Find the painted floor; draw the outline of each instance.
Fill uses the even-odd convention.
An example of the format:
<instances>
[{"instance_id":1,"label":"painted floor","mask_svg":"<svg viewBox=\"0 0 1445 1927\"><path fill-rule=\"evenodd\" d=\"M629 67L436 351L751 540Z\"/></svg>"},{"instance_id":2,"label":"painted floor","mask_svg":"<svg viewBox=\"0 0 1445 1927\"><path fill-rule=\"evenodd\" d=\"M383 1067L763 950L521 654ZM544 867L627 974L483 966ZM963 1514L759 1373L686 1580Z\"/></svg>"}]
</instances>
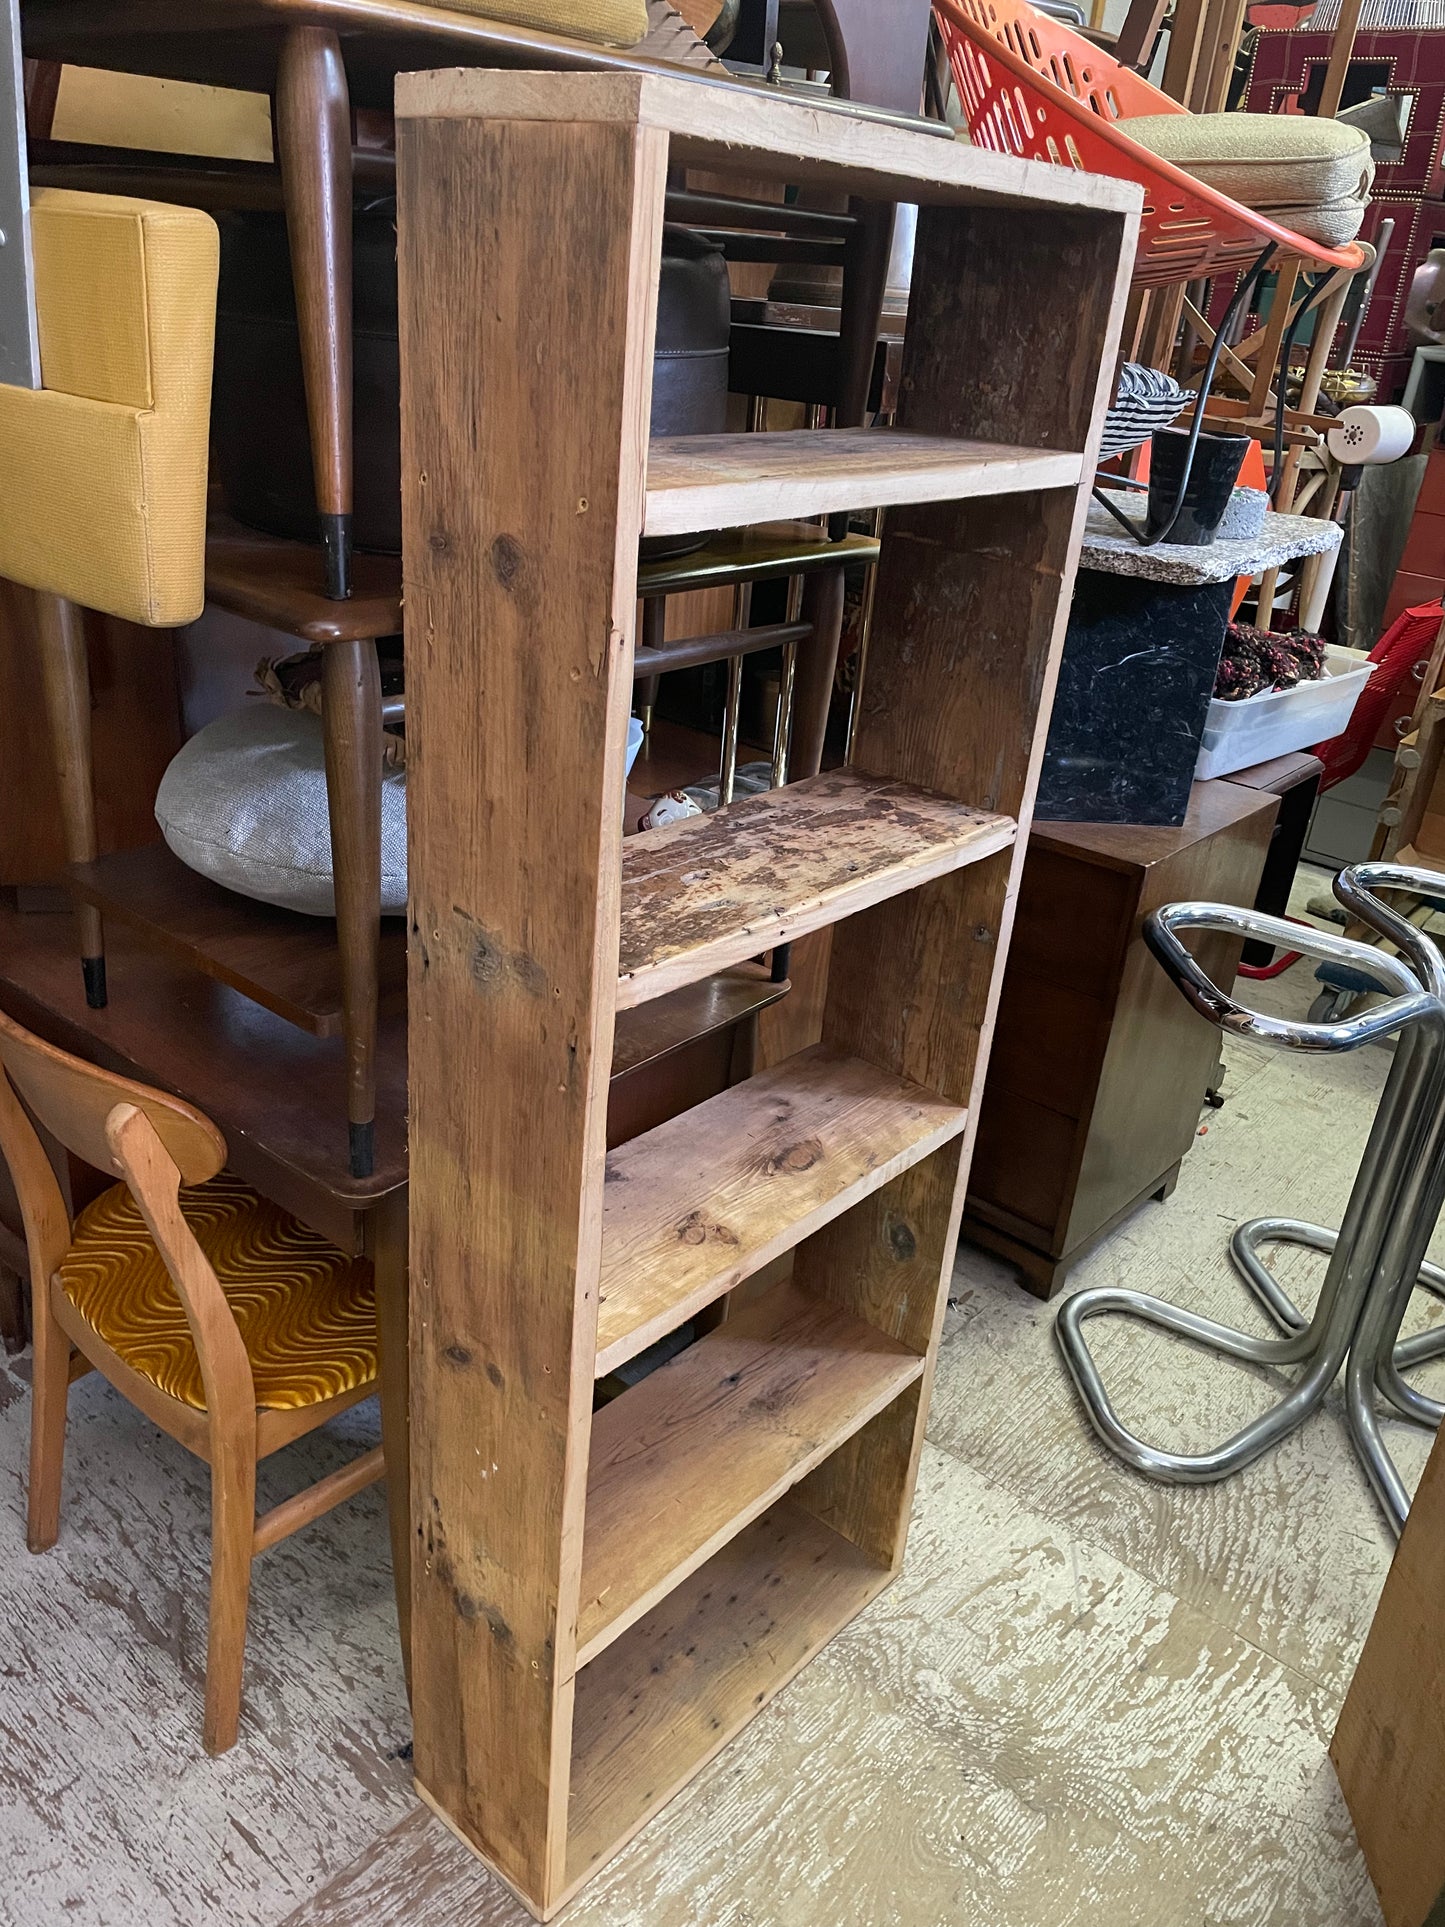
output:
<instances>
[{"instance_id":1,"label":"painted floor","mask_svg":"<svg viewBox=\"0 0 1445 1927\"><path fill-rule=\"evenodd\" d=\"M1326 1755L1326 1746L1392 1550L1332 1406L1261 1464L1216 1488L1156 1487L1120 1467L1085 1430L1049 1333L1053 1316L992 1259L960 1252L905 1573L564 1914L568 1927L1374 1927L1380 1919ZM208 1501L204 1470L93 1376L74 1389L61 1544L35 1559L22 1541L29 1358L0 1362L0 1915L5 1927L176 1927L235 1922L267 1927L519 1927L528 1916L413 1799L381 1492L375 1489L257 1562L241 1744L217 1762L199 1748ZM1283 1211L1337 1223L1389 1060L1378 1047L1326 1062L1230 1044L1224 1109L1210 1113L1169 1202L1150 1205L1075 1272L1072 1287L1122 1280L1264 1329L1223 1260L1226 1235L1240 1217ZM1264 1377L1131 1329L1101 1333L1098 1354L1123 1416L1152 1437L1198 1445L1222 1437L1270 1396ZM263 1467L263 1504L337 1464L377 1432L366 1407ZM1260 995L1302 1016L1313 985L1300 966ZM1426 1435L1390 1426L1407 1477L1419 1476ZM1304 1296L1317 1263L1302 1256L1280 1271Z\"/></svg>"}]
</instances>

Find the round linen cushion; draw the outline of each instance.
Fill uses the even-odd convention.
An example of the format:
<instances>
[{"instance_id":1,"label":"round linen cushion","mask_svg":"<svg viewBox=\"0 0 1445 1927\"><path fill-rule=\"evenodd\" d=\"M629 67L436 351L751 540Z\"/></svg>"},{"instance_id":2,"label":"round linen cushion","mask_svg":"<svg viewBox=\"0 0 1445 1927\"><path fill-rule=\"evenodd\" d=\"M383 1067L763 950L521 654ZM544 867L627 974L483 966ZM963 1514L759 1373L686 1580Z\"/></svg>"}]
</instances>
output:
<instances>
[{"instance_id":1,"label":"round linen cushion","mask_svg":"<svg viewBox=\"0 0 1445 1927\"><path fill-rule=\"evenodd\" d=\"M1118 122L1119 130L1159 157L1243 205L1327 246L1342 246L1359 231L1373 176L1369 137L1363 129L1314 116L1228 112L1131 117Z\"/></svg>"},{"instance_id":2,"label":"round linen cushion","mask_svg":"<svg viewBox=\"0 0 1445 1927\"><path fill-rule=\"evenodd\" d=\"M335 915L332 857L321 722L307 710L291 710L258 700L206 726L184 744L167 769L156 796L155 815L168 847L186 865L228 889L283 908L319 916ZM405 771L377 768L382 797L382 911L387 914L403 914L407 905Z\"/></svg>"}]
</instances>

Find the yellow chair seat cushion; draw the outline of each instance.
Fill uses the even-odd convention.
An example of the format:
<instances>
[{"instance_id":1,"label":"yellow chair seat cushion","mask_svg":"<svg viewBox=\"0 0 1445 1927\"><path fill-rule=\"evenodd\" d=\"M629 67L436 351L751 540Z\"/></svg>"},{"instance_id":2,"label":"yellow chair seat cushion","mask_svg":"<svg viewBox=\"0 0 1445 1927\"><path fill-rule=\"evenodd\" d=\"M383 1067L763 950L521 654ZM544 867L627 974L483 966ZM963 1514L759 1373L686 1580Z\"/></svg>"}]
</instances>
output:
<instances>
[{"instance_id":1,"label":"yellow chair seat cushion","mask_svg":"<svg viewBox=\"0 0 1445 1927\"><path fill-rule=\"evenodd\" d=\"M377 1377L378 1353L372 1266L368 1260L344 1253L226 1172L206 1183L180 1192L182 1212L222 1286L249 1353L259 1408L296 1410L354 1391ZM58 1271L60 1286L82 1317L128 1366L168 1395L202 1411L206 1406L200 1365L180 1298L127 1186L117 1184L86 1206L75 1222L72 1245Z\"/></svg>"}]
</instances>

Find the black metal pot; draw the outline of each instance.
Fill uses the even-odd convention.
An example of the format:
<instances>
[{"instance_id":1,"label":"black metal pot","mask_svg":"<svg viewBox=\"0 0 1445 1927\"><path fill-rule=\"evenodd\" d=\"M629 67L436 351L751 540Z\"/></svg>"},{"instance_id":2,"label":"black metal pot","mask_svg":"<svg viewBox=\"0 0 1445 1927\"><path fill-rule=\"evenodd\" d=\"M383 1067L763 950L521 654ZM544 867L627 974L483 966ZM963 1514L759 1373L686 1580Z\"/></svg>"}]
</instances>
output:
<instances>
[{"instance_id":1,"label":"black metal pot","mask_svg":"<svg viewBox=\"0 0 1445 1927\"><path fill-rule=\"evenodd\" d=\"M284 215L250 211L221 217L221 262L211 429L217 474L229 511L240 522L278 536L314 541L317 521L298 327ZM356 209L353 241L354 475L353 540L359 549L395 554L401 551L401 521L398 309L394 202L388 198ZM725 429L730 305L726 265L720 251L686 228L664 229L652 393L652 432L659 435L719 432ZM691 535L643 544L646 555L682 553L705 539Z\"/></svg>"}]
</instances>

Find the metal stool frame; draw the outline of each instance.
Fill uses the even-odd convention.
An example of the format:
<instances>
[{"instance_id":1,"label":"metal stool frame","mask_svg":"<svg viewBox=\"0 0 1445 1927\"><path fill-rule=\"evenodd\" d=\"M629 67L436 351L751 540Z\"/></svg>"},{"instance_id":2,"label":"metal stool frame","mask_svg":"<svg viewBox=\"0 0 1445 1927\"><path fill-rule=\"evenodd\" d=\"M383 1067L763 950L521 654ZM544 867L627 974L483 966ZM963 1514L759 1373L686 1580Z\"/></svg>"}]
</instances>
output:
<instances>
[{"instance_id":1,"label":"metal stool frame","mask_svg":"<svg viewBox=\"0 0 1445 1927\"><path fill-rule=\"evenodd\" d=\"M1400 1531L1410 1499L1381 1435L1375 1397L1377 1391L1401 1417L1438 1427L1445 1407L1404 1382L1403 1371L1445 1351L1445 1327L1397 1344L1399 1328L1417 1284L1445 1298L1445 1270L1426 1263L1424 1255L1445 1198L1445 962L1433 942L1374 894L1381 889L1420 889L1422 873L1391 864L1364 864L1340 873L1334 889L1345 906L1399 947L1400 957L1323 932L1230 906L1183 902L1153 913L1144 927L1150 949L1193 1008L1225 1031L1304 1051L1338 1053L1397 1032L1400 1039L1339 1232L1286 1218L1261 1218L1237 1227L1230 1244L1231 1260L1282 1334L1278 1339L1247 1333L1145 1293L1118 1287L1088 1289L1064 1301L1055 1324L1056 1338L1090 1420L1108 1447L1139 1471L1166 1482L1205 1483L1225 1478L1270 1450L1318 1409L1342 1367L1346 1372L1346 1414L1352 1440L1390 1525ZM1089 1318L1111 1313L1137 1318L1248 1363L1305 1368L1296 1383L1272 1407L1210 1452L1183 1455L1150 1445L1122 1425L1107 1394L1082 1328ZM1389 995L1385 1004L1335 1023L1296 1023L1251 1010L1221 990L1202 972L1178 933L1205 928L1289 943L1307 954L1361 969ZM1329 1264L1314 1315L1306 1320L1260 1257L1259 1246L1283 1241L1328 1253Z\"/></svg>"}]
</instances>

